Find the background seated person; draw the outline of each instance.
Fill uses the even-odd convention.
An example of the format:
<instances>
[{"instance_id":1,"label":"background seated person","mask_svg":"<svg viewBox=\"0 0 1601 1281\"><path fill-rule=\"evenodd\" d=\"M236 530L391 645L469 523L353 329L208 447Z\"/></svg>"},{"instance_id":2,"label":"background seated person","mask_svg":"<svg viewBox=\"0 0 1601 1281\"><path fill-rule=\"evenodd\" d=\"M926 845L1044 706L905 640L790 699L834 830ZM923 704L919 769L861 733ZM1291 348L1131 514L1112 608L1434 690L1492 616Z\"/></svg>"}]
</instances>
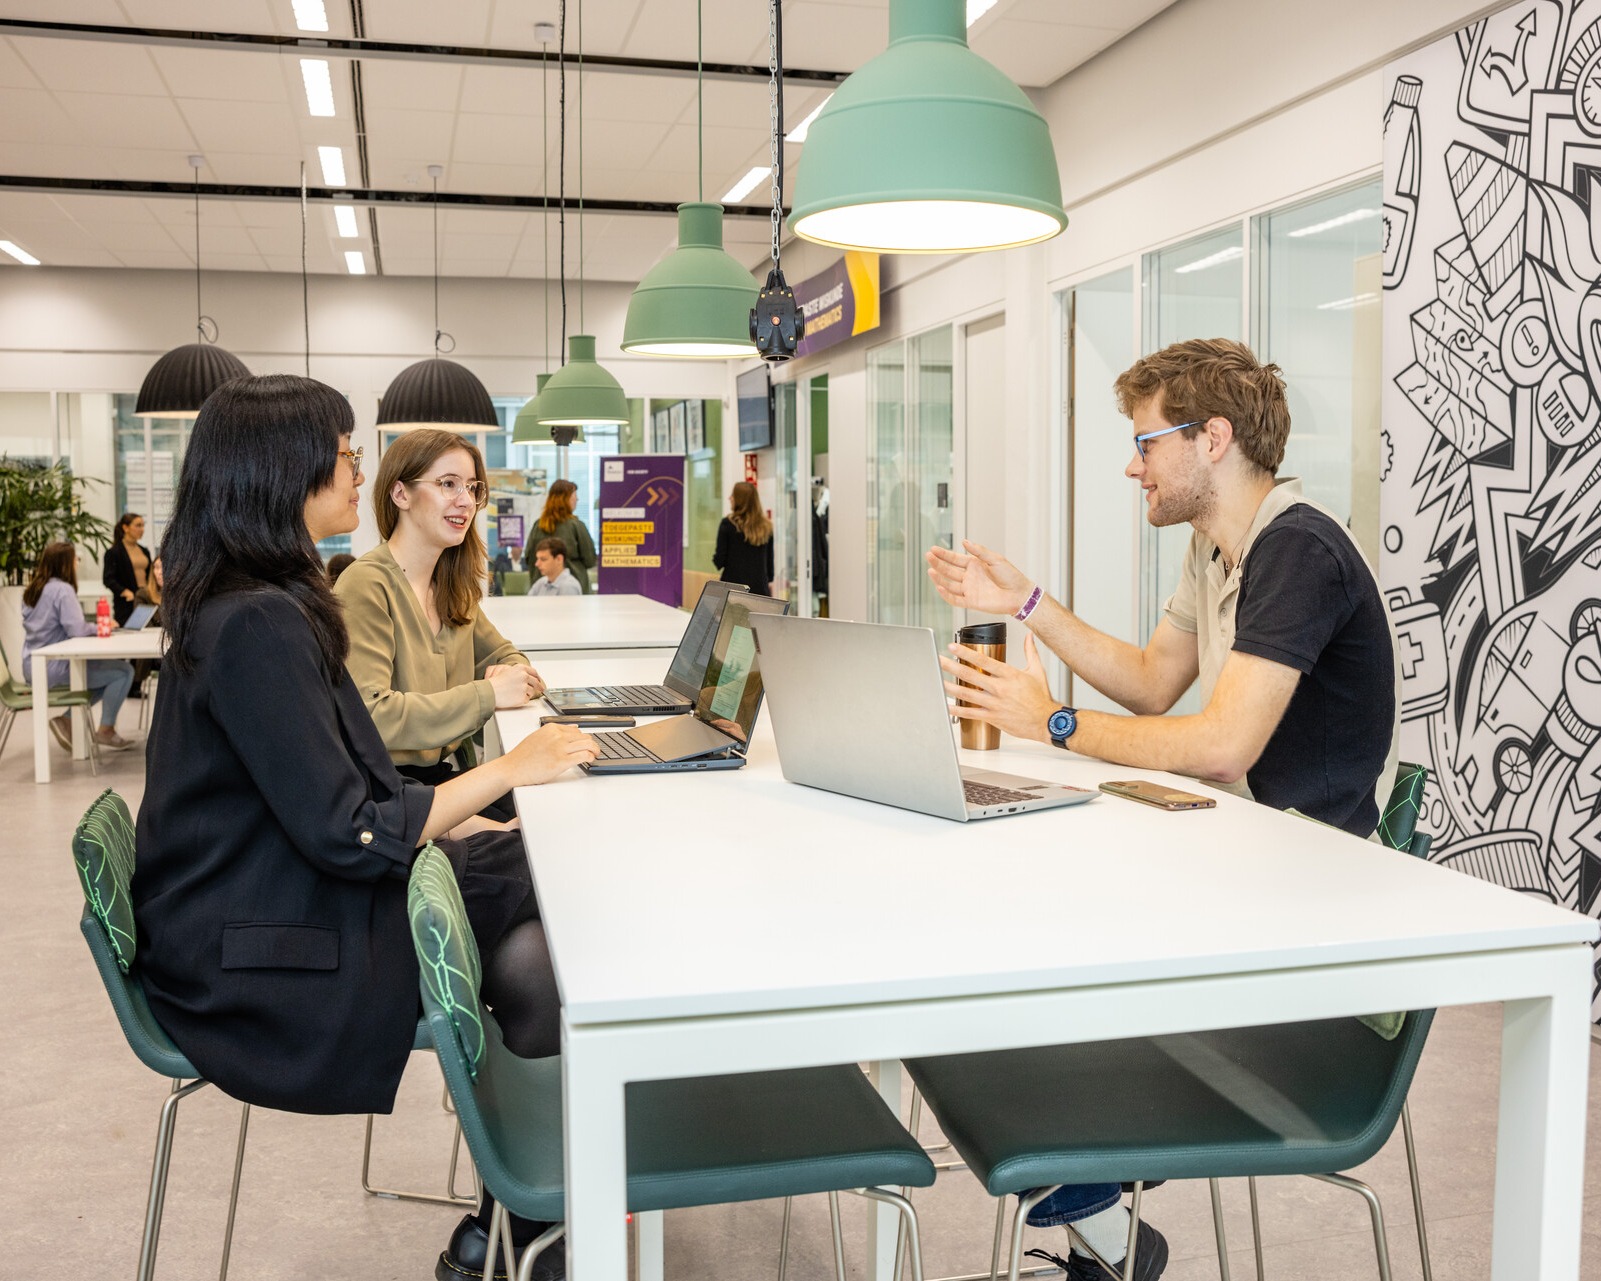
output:
<instances>
[{"instance_id":1,"label":"background seated person","mask_svg":"<svg viewBox=\"0 0 1601 1281\"><path fill-rule=\"evenodd\" d=\"M398 774L345 667L346 628L314 543L356 527L360 455L350 448L351 410L342 393L311 380L283 374L231 380L209 396L192 429L163 546L169 571L163 605L170 643L150 737L148 782L138 817L132 898L141 944L136 964L153 1012L184 1054L221 1090L243 1102L307 1113L389 1112L411 1049L417 1021L419 976L406 911L407 879L419 845L444 835L509 787L549 782L595 754L579 730L547 725L502 757L435 789ZM546 1057L559 1049L559 1000L520 835L495 832L439 842L455 873L483 962L483 992L513 1054ZM459 1223L435 1271L455 1278L481 1271L486 1237L476 1216ZM520 1223L513 1232L524 1240L541 1225Z\"/></svg>"},{"instance_id":2,"label":"background seated person","mask_svg":"<svg viewBox=\"0 0 1601 1281\"><path fill-rule=\"evenodd\" d=\"M563 539L552 536L541 539L535 547L535 566L540 576L531 585L527 594L531 596L578 596L584 594L581 586L566 564L567 549Z\"/></svg>"},{"instance_id":3,"label":"background seated person","mask_svg":"<svg viewBox=\"0 0 1601 1281\"><path fill-rule=\"evenodd\" d=\"M437 428L406 432L385 450L374 492L376 522L384 542L345 570L333 588L344 609L350 641L347 668L396 766L407 776L432 785L447 781L457 772L449 757L487 721L496 708L520 707L543 694L544 684L526 658L485 617L480 606L487 554L475 520L488 495L484 465L478 449L458 435ZM485 807L481 819L500 824L512 823L516 815L508 794ZM457 836L484 825L471 822Z\"/></svg>"}]
</instances>

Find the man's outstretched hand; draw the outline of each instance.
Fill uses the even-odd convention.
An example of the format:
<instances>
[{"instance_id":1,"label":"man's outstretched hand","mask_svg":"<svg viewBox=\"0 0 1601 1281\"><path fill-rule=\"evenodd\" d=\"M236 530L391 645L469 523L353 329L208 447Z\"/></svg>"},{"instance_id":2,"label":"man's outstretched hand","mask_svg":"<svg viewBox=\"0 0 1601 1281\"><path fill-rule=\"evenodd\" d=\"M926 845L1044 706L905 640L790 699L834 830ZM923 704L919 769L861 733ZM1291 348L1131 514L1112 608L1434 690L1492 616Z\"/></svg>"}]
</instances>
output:
<instances>
[{"instance_id":1,"label":"man's outstretched hand","mask_svg":"<svg viewBox=\"0 0 1601 1281\"><path fill-rule=\"evenodd\" d=\"M961 543L967 554L936 546L931 547L925 556L931 581L943 599L951 606L1004 615L1014 614L1025 605L1035 585L1003 556L979 544L965 540Z\"/></svg>"}]
</instances>

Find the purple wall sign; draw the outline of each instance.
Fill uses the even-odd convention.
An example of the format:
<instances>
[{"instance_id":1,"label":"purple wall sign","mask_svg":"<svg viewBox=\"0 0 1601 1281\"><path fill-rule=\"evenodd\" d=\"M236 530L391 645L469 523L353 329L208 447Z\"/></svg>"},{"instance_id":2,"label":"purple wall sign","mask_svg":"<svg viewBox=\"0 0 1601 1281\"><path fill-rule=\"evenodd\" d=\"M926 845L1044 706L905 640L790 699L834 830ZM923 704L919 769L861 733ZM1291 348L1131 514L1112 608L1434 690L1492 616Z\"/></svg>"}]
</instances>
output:
<instances>
[{"instance_id":1,"label":"purple wall sign","mask_svg":"<svg viewBox=\"0 0 1601 1281\"><path fill-rule=\"evenodd\" d=\"M600 594L640 594L675 607L682 604L684 520L684 458L680 455L626 455L601 459L600 510Z\"/></svg>"},{"instance_id":2,"label":"purple wall sign","mask_svg":"<svg viewBox=\"0 0 1601 1281\"><path fill-rule=\"evenodd\" d=\"M846 255L831 268L794 286L797 305L805 318L806 332L797 348L796 357L804 357L826 349L854 335L876 328L879 323L879 267L877 254L847 251Z\"/></svg>"}]
</instances>

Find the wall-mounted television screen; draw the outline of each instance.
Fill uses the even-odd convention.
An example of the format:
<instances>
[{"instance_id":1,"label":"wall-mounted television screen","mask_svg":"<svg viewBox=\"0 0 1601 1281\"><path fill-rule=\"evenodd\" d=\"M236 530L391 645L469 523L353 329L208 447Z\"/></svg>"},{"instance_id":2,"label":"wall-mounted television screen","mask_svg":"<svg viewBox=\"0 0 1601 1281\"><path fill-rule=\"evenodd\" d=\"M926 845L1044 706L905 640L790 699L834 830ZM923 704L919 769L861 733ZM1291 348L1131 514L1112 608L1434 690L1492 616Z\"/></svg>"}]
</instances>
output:
<instances>
[{"instance_id":1,"label":"wall-mounted television screen","mask_svg":"<svg viewBox=\"0 0 1601 1281\"><path fill-rule=\"evenodd\" d=\"M736 380L737 404L738 445L741 452L750 452L771 446L773 442L773 395L767 368L763 365L739 375Z\"/></svg>"}]
</instances>

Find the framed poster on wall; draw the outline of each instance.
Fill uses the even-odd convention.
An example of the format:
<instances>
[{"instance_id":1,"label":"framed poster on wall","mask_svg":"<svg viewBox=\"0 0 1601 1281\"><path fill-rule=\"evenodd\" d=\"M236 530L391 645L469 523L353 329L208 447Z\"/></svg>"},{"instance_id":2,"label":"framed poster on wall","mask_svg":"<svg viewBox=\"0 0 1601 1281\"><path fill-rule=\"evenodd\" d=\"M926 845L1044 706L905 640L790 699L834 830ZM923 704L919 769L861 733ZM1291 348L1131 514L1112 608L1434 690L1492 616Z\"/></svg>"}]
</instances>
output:
<instances>
[{"instance_id":1,"label":"framed poster on wall","mask_svg":"<svg viewBox=\"0 0 1601 1281\"><path fill-rule=\"evenodd\" d=\"M686 401L686 452L695 453L705 449L704 420L704 403L700 400Z\"/></svg>"},{"instance_id":2,"label":"framed poster on wall","mask_svg":"<svg viewBox=\"0 0 1601 1281\"><path fill-rule=\"evenodd\" d=\"M670 409L670 433L668 453L681 454L685 452L686 428L685 416L686 406L685 402L677 402Z\"/></svg>"}]
</instances>

